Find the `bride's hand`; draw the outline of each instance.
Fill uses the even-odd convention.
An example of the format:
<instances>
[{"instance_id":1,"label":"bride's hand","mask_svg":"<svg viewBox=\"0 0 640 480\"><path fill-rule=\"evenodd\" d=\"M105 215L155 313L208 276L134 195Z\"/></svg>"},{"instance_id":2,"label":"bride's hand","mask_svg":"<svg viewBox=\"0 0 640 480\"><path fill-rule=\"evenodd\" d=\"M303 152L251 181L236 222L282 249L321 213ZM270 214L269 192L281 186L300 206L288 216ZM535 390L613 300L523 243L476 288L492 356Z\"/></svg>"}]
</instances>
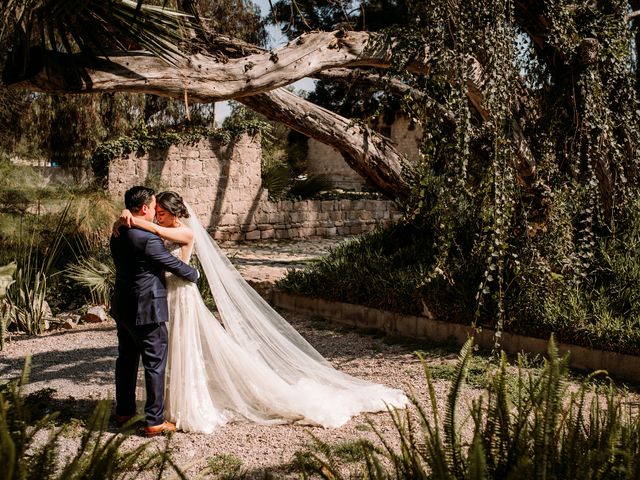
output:
<instances>
[{"instance_id":1,"label":"bride's hand","mask_svg":"<svg viewBox=\"0 0 640 480\"><path fill-rule=\"evenodd\" d=\"M125 225L129 228L136 224L133 216L130 211L131 210L125 209L122 212L120 217L121 225Z\"/></svg>"},{"instance_id":2,"label":"bride's hand","mask_svg":"<svg viewBox=\"0 0 640 480\"><path fill-rule=\"evenodd\" d=\"M121 219L119 219L115 221L112 228L112 235L115 237L119 237L120 234L119 229L120 227L124 225L124 224Z\"/></svg>"}]
</instances>

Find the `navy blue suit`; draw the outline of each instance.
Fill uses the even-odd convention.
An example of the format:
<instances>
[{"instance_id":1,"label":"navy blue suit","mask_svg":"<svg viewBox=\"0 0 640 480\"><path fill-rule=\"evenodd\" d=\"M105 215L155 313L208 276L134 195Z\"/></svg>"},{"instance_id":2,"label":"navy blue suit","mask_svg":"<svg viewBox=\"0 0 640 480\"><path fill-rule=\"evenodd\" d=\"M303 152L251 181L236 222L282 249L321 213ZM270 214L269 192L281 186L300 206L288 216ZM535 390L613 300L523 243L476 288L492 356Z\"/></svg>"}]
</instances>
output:
<instances>
[{"instance_id":1,"label":"navy blue suit","mask_svg":"<svg viewBox=\"0 0 640 480\"><path fill-rule=\"evenodd\" d=\"M198 277L197 271L168 252L159 236L141 229L121 227L119 236L110 238L110 247L116 270L116 279L111 305L111 315L116 320L119 345L116 366L116 415L133 415L135 411L135 393L138 365L141 357L145 373L145 383L147 394L145 409L146 422L148 426L158 425L164 422L164 382L168 343L168 335L166 325L168 318L167 294L164 282L164 270L195 283Z\"/></svg>"}]
</instances>

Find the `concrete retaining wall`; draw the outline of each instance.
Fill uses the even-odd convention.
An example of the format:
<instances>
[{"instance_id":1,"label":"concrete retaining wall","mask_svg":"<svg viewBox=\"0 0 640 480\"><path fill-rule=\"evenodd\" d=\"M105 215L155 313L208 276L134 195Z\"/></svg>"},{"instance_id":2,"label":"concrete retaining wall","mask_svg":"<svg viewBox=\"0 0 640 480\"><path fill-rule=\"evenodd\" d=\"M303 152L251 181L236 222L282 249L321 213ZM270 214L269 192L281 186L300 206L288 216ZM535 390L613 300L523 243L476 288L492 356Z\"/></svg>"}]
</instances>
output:
<instances>
[{"instance_id":1,"label":"concrete retaining wall","mask_svg":"<svg viewBox=\"0 0 640 480\"><path fill-rule=\"evenodd\" d=\"M453 343L461 345L472 335L480 348L491 349L494 345L494 331L486 328L478 332L468 326L440 321L424 316L414 316L385 311L357 305L289 294L281 291L273 291L268 293L270 302L274 307L301 313L324 317L331 321L361 328L374 329L387 334L426 339L441 343ZM560 354L570 353L569 363L571 367L586 370L605 370L611 375L618 378L637 382L640 378L640 357L561 343L557 343ZM548 340L504 332L502 336L501 347L507 353L514 354L525 352L532 354L547 355Z\"/></svg>"}]
</instances>

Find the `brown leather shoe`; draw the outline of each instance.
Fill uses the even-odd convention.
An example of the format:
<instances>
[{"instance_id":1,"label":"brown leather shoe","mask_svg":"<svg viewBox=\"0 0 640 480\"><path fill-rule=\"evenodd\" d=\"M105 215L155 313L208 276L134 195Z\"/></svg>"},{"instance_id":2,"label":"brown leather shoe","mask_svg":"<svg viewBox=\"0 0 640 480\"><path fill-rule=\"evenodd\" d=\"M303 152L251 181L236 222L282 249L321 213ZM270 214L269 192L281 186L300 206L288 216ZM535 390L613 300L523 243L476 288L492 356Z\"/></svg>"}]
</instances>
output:
<instances>
[{"instance_id":1,"label":"brown leather shoe","mask_svg":"<svg viewBox=\"0 0 640 480\"><path fill-rule=\"evenodd\" d=\"M147 437L153 437L162 434L166 432L172 432L176 430L176 425L171 422L166 421L161 424L153 426L148 426L144 427L144 435Z\"/></svg>"},{"instance_id":2,"label":"brown leather shoe","mask_svg":"<svg viewBox=\"0 0 640 480\"><path fill-rule=\"evenodd\" d=\"M115 416L116 424L118 428L121 428L129 421L137 415L134 414L132 415L117 415Z\"/></svg>"}]
</instances>

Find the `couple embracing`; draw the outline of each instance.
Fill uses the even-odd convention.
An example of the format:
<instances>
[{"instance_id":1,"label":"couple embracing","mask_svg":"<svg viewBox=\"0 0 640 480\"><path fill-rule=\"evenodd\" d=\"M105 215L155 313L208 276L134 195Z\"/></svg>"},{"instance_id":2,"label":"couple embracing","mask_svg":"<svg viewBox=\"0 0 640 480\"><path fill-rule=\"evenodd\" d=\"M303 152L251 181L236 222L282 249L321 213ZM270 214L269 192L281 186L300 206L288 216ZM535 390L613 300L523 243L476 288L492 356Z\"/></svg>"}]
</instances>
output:
<instances>
[{"instance_id":1,"label":"couple embracing","mask_svg":"<svg viewBox=\"0 0 640 480\"><path fill-rule=\"evenodd\" d=\"M136 415L135 391L138 363L142 358L147 396L145 407L145 435L152 436L177 429L208 434L229 421L249 421L264 424L297 422L337 428L359 413L383 411L390 407L405 407L408 401L403 392L349 376L333 368L312 346L245 282L177 193L164 191L156 197L153 189L137 186L125 192L125 211L111 238L110 245L116 268L116 280L111 314L116 319L119 345L116 366L116 422L121 425ZM195 282L200 274L188 264L193 253L197 256L221 320L217 319L204 303Z\"/></svg>"}]
</instances>

